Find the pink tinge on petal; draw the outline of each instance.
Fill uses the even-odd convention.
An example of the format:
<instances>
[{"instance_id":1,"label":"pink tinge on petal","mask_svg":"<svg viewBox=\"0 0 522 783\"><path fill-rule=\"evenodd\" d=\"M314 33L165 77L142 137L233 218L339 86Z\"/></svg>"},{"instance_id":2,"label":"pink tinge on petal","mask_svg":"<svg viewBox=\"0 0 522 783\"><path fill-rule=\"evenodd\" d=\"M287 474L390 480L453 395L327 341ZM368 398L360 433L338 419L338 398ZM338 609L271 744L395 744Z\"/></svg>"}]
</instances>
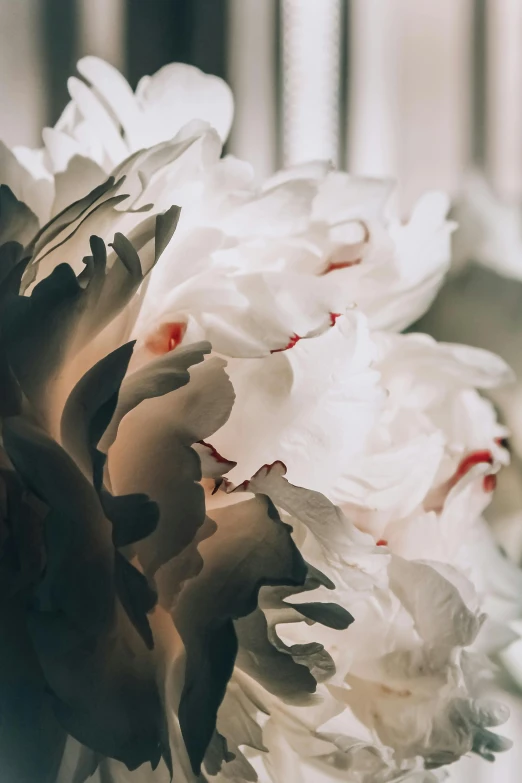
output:
<instances>
[{"instance_id":1,"label":"pink tinge on petal","mask_svg":"<svg viewBox=\"0 0 522 783\"><path fill-rule=\"evenodd\" d=\"M288 350L294 347L302 338L296 334L292 335L288 343L285 347L271 350L271 352L269 353L275 354L273 353L282 352Z\"/></svg>"},{"instance_id":2,"label":"pink tinge on petal","mask_svg":"<svg viewBox=\"0 0 522 783\"><path fill-rule=\"evenodd\" d=\"M351 261L330 262L324 270L320 274L321 276L327 274L331 272L348 268L358 265L362 262L362 258L358 258L358 259Z\"/></svg>"},{"instance_id":3,"label":"pink tinge on petal","mask_svg":"<svg viewBox=\"0 0 522 783\"><path fill-rule=\"evenodd\" d=\"M152 335L147 338L145 345L150 352L157 355L161 355L171 351L181 344L188 325L184 322L163 323Z\"/></svg>"}]
</instances>

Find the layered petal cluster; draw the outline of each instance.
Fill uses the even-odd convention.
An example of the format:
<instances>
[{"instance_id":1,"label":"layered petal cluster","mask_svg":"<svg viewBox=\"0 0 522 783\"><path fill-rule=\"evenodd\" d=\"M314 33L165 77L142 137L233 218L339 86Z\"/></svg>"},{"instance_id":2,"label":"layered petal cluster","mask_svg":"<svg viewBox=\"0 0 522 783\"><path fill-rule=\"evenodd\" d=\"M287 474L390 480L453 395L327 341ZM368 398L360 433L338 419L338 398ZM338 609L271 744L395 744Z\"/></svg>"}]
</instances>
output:
<instances>
[{"instance_id":1,"label":"layered petal cluster","mask_svg":"<svg viewBox=\"0 0 522 783\"><path fill-rule=\"evenodd\" d=\"M158 768L158 778L174 773L178 779L194 780L213 740L217 712L233 669L239 643L233 622L255 610L262 585L301 589L309 570L270 500L259 495L207 517L200 460L192 445L204 441L227 420L235 395L220 358L205 358L212 348L205 342L184 346L140 366L133 362L134 341L127 340L137 299L150 269L174 235L179 209L140 218L130 240L117 231L108 249L102 237L127 216L126 174L116 182L113 177L38 230L29 208L2 185L2 233L0 251L1 480L2 494L0 569L2 576L2 654L0 748L2 774L21 783L87 780L98 770L104 781L121 779L118 769ZM89 235L91 254L81 259L82 242ZM315 680L309 675L303 696L314 690ZM352 616L338 609L343 628ZM74 258L72 266L59 259Z\"/></svg>"},{"instance_id":2,"label":"layered petal cluster","mask_svg":"<svg viewBox=\"0 0 522 783\"><path fill-rule=\"evenodd\" d=\"M355 303L364 310L374 327L397 330L413 322L424 311L436 293L449 263L452 224L444 219L449 205L444 194L432 193L420 200L406 225L401 222L393 210L391 183L353 178L319 162L279 173L258 187L251 166L232 157L221 158L222 140L230 124L232 106L229 91L222 81L187 66L171 65L141 83L135 96L119 73L94 57L81 60L78 67L85 80L73 79L70 83L71 102L57 128L45 130L43 150L2 150L9 187L43 220L117 172L126 156L154 143L147 166L140 165L141 179L135 183L133 209L152 203L161 210L176 202L183 210L175 241L153 273L135 335L157 352L184 333L187 341L207 335L216 351L232 356L263 355L286 346L290 340L328 328L333 314L342 313Z\"/></svg>"},{"instance_id":3,"label":"layered petal cluster","mask_svg":"<svg viewBox=\"0 0 522 783\"><path fill-rule=\"evenodd\" d=\"M487 392L509 430L509 443L512 453L511 465L500 476L499 491L488 513L497 539L511 561L519 566L522 562L522 499L521 484L522 470L520 460L522 453L522 389L519 378L522 368L519 349L521 334L519 315L522 296L522 228L519 198L501 198L483 175L475 172L468 177L462 193L454 208L460 227L456 235L454 267L434 306L421 321L421 327L439 339L464 341L471 344L484 346L500 354L514 369L518 381L502 388L493 388ZM502 574L495 568L496 575L491 580L495 594L495 613L508 619L519 630L522 612L519 569L509 568ZM499 656L513 678L519 679L521 645L518 639L503 650ZM488 564L486 570L491 571L489 563L494 557L480 546L475 555L479 562ZM513 640L501 635L506 645Z\"/></svg>"},{"instance_id":4,"label":"layered petal cluster","mask_svg":"<svg viewBox=\"0 0 522 783\"><path fill-rule=\"evenodd\" d=\"M4 687L13 721L0 723L0 741L19 780L66 783L183 780L288 781L343 779L356 783L439 780L439 768L472 751L491 759L510 743L489 729L507 718L502 705L481 699L485 614L504 562L480 521L507 455L493 406L478 393L510 380L508 365L488 351L437 342L422 334L399 334L422 314L436 295L450 262L446 196L434 192L422 198L405 224L393 212L390 183L351 177L319 162L280 172L259 187L248 164L221 154L233 108L225 83L187 66L170 65L132 91L118 73L97 58L85 58L70 85L71 102L56 127L45 132L42 150L0 149L0 371L2 375L2 554L6 564L8 649ZM27 735L41 733L46 764L23 754L29 741L19 729L29 712ZM495 570L488 581L475 556L478 549ZM506 639L508 615L494 619Z\"/></svg>"}]
</instances>

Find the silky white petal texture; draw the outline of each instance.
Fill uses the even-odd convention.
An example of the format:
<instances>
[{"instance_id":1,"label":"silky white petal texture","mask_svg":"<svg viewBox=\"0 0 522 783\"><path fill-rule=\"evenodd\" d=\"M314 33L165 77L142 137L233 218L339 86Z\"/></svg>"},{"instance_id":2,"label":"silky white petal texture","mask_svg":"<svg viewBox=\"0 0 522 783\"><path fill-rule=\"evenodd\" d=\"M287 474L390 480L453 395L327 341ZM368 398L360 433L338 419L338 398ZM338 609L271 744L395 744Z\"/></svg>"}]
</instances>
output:
<instances>
[{"instance_id":1,"label":"silky white petal texture","mask_svg":"<svg viewBox=\"0 0 522 783\"><path fill-rule=\"evenodd\" d=\"M165 66L152 76L142 77L134 94L123 76L112 66L97 57L89 56L79 60L78 69L85 82L75 78L69 80L69 89L74 110L68 108L57 127L58 131L65 134L78 144L77 153L90 158L95 150L102 150L102 159L107 171L135 151L172 139L189 121L202 120L215 127L221 138L225 141L231 126L233 111L233 99L229 86L218 77L205 74L193 66L177 63Z\"/></svg>"},{"instance_id":2,"label":"silky white petal texture","mask_svg":"<svg viewBox=\"0 0 522 783\"><path fill-rule=\"evenodd\" d=\"M364 450L345 463L343 474L332 496L361 528L392 544L400 529L405 531L400 540L411 548L424 541L427 545L423 552L406 556L425 557L452 561L451 539L446 539L442 529L452 530L457 541L461 541L467 526L474 523L490 500L495 481L494 475L508 460L508 453L499 443L507 431L497 423L491 405L477 394L474 385L487 386L510 378L507 366L496 357L459 346L439 344L424 335L387 335L380 333L374 336L379 355L374 367L381 372L381 383L387 393L385 405ZM481 462L482 466L475 494L460 502L460 514L452 514L460 523L445 522L455 493L459 496L467 473ZM483 360L479 376L477 368L479 358ZM492 368L486 373L487 361Z\"/></svg>"},{"instance_id":3,"label":"silky white petal texture","mask_svg":"<svg viewBox=\"0 0 522 783\"><path fill-rule=\"evenodd\" d=\"M184 276L187 268L186 257L179 261L175 242L196 231L203 239L205 226L214 228L213 241L194 268L219 269L234 277L234 283L239 289L250 288L249 301L261 299L265 290L278 299L277 306L269 311L261 326L267 334L270 349L283 348L294 334L302 337L327 326L333 314L338 315L354 304L370 317L370 325L396 329L411 323L425 308L435 293L449 261L449 236L452 226L444 220L444 200L435 194L420 204L410 223L405 226L387 220L384 211L377 212L375 204L385 201L389 186L328 172L322 178L307 170L283 173L259 193L252 188L250 172L237 161L227 158L204 171L199 187L191 178L192 193L172 190L172 176L165 191L183 206L180 228L168 259L155 270L138 327L148 331L159 314L166 322L185 321L183 307L165 297L165 291L171 288L173 271L183 264ZM216 345L216 349L232 355L245 355L240 334L235 354L230 347ZM274 322L280 321L285 314L285 327L274 334ZM357 205L355 192L362 190L362 200ZM210 338L216 343L216 324ZM252 330L252 324L245 323L244 329ZM237 313L244 323L246 314ZM188 284L199 287L199 280ZM262 274L263 279L249 276Z\"/></svg>"},{"instance_id":4,"label":"silky white petal texture","mask_svg":"<svg viewBox=\"0 0 522 783\"><path fill-rule=\"evenodd\" d=\"M279 460L286 465L291 482L322 492L348 509L360 526L382 539L387 525L440 506L451 489L451 481L462 460L472 454L486 452L482 460L488 465L506 463L507 454L497 441L506 433L496 422L489 404L477 395L474 385L488 386L510 377L508 367L496 357L461 346L442 346L424 336L376 334L373 341L368 335L363 315L352 314L337 320L336 325L321 336L298 341L292 348L261 359L231 361L228 369L238 400L228 424L214 435L213 444L225 458L238 463L228 477L238 484L264 465ZM489 493L482 491L481 496L487 504Z\"/></svg>"},{"instance_id":5,"label":"silky white petal texture","mask_svg":"<svg viewBox=\"0 0 522 783\"><path fill-rule=\"evenodd\" d=\"M435 306L423 319L421 327L439 339L457 340L487 347L497 352L511 364L518 379L520 375L520 304L522 300L522 226L519 198L502 198L482 174L473 171L453 211L461 227L455 237L455 255L452 274L447 281ZM510 558L519 564L521 553L518 518L521 501L519 490L521 472L519 462L522 451L522 394L519 381L504 388L490 390L490 395L509 431L509 444L516 456L509 470L501 473L497 497L488 516L494 521L496 534Z\"/></svg>"},{"instance_id":6,"label":"silky white petal texture","mask_svg":"<svg viewBox=\"0 0 522 783\"><path fill-rule=\"evenodd\" d=\"M441 511L427 510L417 507L414 512L400 519L392 521L382 529L382 535L387 541L390 548L399 555L411 559L428 559L461 567L466 571L473 562L468 562L470 545L474 540L479 523L479 517L490 500L483 488L483 480L491 469L488 464L474 466L448 493Z\"/></svg>"},{"instance_id":7,"label":"silky white petal texture","mask_svg":"<svg viewBox=\"0 0 522 783\"><path fill-rule=\"evenodd\" d=\"M366 440L384 396L379 388L379 374L371 368L373 349L364 317L360 315L347 315L321 336L300 341L290 349L273 354L265 358L230 361L228 371L238 398L243 403L236 406L228 423L214 435L212 442L220 453L238 463L228 477L237 483L250 477L260 466L280 460L287 466L289 477L296 484L330 494L343 464Z\"/></svg>"},{"instance_id":8,"label":"silky white petal texture","mask_svg":"<svg viewBox=\"0 0 522 783\"><path fill-rule=\"evenodd\" d=\"M279 464L261 470L249 483L248 490L265 492L289 516L306 559L322 569L336 585L332 597L351 609L357 624L341 634L297 624L280 626L279 633L294 644L314 639L322 642L336 662L336 676L325 684L330 697L337 700L339 713L328 713L328 699L322 707L303 715L294 708L280 707L272 713L263 735L267 747L279 749L265 760L272 779L282 783L287 774L307 779L306 770L327 770L329 765L352 771L354 780L399 780L401 772L420 770L415 759L422 757L431 764L444 764L467 752L487 728L506 719L501 707L471 701L469 686L471 654L461 651L473 643L486 617L480 613L472 584L458 571L448 565L401 558L373 545L370 536L361 536L343 516L322 497L291 486L282 476L285 468ZM303 596L294 597L291 604L298 605Z\"/></svg>"}]
</instances>

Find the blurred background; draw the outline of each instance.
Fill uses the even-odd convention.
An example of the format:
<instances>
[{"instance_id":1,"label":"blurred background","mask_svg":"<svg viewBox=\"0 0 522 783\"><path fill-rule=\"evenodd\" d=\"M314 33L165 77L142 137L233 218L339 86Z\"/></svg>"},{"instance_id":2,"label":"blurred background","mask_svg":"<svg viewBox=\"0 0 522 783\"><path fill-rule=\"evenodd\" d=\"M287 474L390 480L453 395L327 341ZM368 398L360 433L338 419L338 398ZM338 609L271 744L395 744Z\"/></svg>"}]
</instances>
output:
<instances>
[{"instance_id":1,"label":"blurred background","mask_svg":"<svg viewBox=\"0 0 522 783\"><path fill-rule=\"evenodd\" d=\"M233 88L237 112L226 150L252 163L260 180L280 167L313 159L330 159L355 174L397 179L400 210L406 217L415 199L427 189L442 188L451 194L454 214L462 228L456 233L453 270L430 312L416 327L441 339L470 343L501 353L522 378L522 0L0 0L0 138L9 145L39 146L42 127L54 124L68 101L67 78L75 73L76 59L86 54L98 55L119 68L134 88L141 77L172 61L183 61L225 78ZM517 384L493 398L500 415L511 429L512 467L504 472L488 517L506 554L522 565L522 384ZM503 671L513 712L506 733L516 741L515 749L492 764L467 757L452 769L451 780L463 783L516 783L522 768L522 649L509 650Z\"/></svg>"},{"instance_id":2,"label":"blurred background","mask_svg":"<svg viewBox=\"0 0 522 783\"><path fill-rule=\"evenodd\" d=\"M519 194L522 187L522 3L518 0L0 0L1 138L8 143L37 145L42 125L54 123L67 100L66 78L74 73L76 59L85 53L100 55L121 69L134 87L139 78L174 60L187 62L226 78L232 84L237 104L236 120L229 144L230 151L252 161L262 177L281 165L312 158L329 158L356 173L398 177L405 209L425 187L442 187L458 194L464 171L473 163L487 168L500 191Z\"/></svg>"}]
</instances>

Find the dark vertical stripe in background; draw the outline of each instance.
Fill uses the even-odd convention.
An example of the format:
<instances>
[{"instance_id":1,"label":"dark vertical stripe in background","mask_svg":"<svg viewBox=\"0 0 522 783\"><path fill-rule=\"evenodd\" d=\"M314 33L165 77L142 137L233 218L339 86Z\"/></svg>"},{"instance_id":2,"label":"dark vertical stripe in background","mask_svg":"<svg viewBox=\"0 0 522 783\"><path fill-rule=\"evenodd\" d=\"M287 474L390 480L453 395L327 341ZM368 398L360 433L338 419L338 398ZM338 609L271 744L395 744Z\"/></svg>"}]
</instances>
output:
<instances>
[{"instance_id":1,"label":"dark vertical stripe in background","mask_svg":"<svg viewBox=\"0 0 522 783\"><path fill-rule=\"evenodd\" d=\"M351 5L350 0L341 0L340 23L340 69L339 92L339 135L338 166L342 169L346 169L348 165L348 126L349 86L348 72L349 56L348 50L350 38L350 15Z\"/></svg>"},{"instance_id":2,"label":"dark vertical stripe in background","mask_svg":"<svg viewBox=\"0 0 522 783\"><path fill-rule=\"evenodd\" d=\"M176 58L187 63L190 49L190 0L131 0L127 0L127 75L133 89L143 75L151 74L167 63Z\"/></svg>"},{"instance_id":3,"label":"dark vertical stripe in background","mask_svg":"<svg viewBox=\"0 0 522 783\"><path fill-rule=\"evenodd\" d=\"M227 4L226 0L188 0L192 13L192 36L190 58L189 62L206 72L215 74L223 78L227 75Z\"/></svg>"},{"instance_id":4,"label":"dark vertical stripe in background","mask_svg":"<svg viewBox=\"0 0 522 783\"><path fill-rule=\"evenodd\" d=\"M226 72L226 0L127 0L127 75L133 88L143 75L153 73L165 64L175 61L185 62L201 68L207 72L223 76Z\"/></svg>"},{"instance_id":5,"label":"dark vertical stripe in background","mask_svg":"<svg viewBox=\"0 0 522 783\"><path fill-rule=\"evenodd\" d=\"M125 6L126 63L125 74L134 88L143 75L152 74L168 62L179 61L195 65L205 71L224 77L226 73L227 38L226 33L226 0L127 0ZM53 126L68 101L67 80L74 73L79 50L78 11L80 0L42 0L41 11L41 23L44 57L47 114L46 123Z\"/></svg>"},{"instance_id":6,"label":"dark vertical stripe in background","mask_svg":"<svg viewBox=\"0 0 522 783\"><path fill-rule=\"evenodd\" d=\"M75 2L68 0L42 0L42 15L41 26L43 39L44 63L44 80L46 85L47 97L45 102L47 107L47 125L54 125L68 101L67 82L68 77L74 74L77 56L77 14ZM24 0L13 0L13 2L20 2Z\"/></svg>"}]
</instances>

